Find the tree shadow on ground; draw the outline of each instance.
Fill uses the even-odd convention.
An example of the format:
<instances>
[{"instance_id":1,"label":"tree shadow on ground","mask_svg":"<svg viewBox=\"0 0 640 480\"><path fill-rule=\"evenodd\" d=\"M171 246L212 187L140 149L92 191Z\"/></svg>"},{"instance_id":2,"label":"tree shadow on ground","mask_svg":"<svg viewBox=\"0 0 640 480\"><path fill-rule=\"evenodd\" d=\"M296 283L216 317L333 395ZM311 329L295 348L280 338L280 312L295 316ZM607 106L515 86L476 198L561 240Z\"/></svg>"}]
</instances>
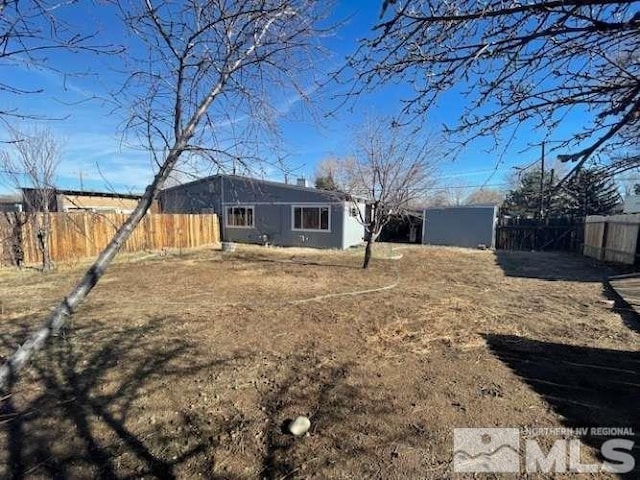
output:
<instances>
[{"instance_id":1,"label":"tree shadow on ground","mask_svg":"<svg viewBox=\"0 0 640 480\"><path fill-rule=\"evenodd\" d=\"M65 337L54 338L36 358L0 406L0 477L18 479L38 476L52 478L170 478L200 475L212 479L278 478L294 478L308 471L333 473L352 468L350 458L370 458L363 476L375 476L381 439L391 437L370 420L387 414L391 410L385 392L373 392L351 380L352 364L330 360L309 348L283 357L268 358L263 369L257 368L266 358L260 351L251 354L235 353L224 359L201 349L172 332L173 318L153 319L142 326L118 327L106 323L93 327L77 327ZM284 420L306 414L312 421L311 437L296 437L282 431ZM252 391L237 390L229 385L237 379L249 381ZM416 432L403 432L389 441L404 442L404 436ZM176 400L166 404L158 403L167 395ZM13 342L4 337L6 351ZM158 417L152 424L147 418Z\"/></svg>"},{"instance_id":2,"label":"tree shadow on ground","mask_svg":"<svg viewBox=\"0 0 640 480\"><path fill-rule=\"evenodd\" d=\"M314 357L310 352L297 355L291 368L275 388L265 393L261 399L261 408L267 416L267 421L264 434L265 448L260 476L267 479L287 478L306 468L313 457L307 453L306 438L298 438L288 433L287 427L291 420L297 415L307 415L312 423L311 433L329 431L333 427L346 425L350 415L354 418L352 406L363 401L363 392L347 383L352 366L348 364L325 365L318 368L310 367L308 359ZM336 446L336 439L325 438L324 449L346 450L354 455L365 453L348 437L342 438L343 442ZM373 410L370 414L385 414L385 407L381 405L370 405Z\"/></svg>"},{"instance_id":3,"label":"tree shadow on ground","mask_svg":"<svg viewBox=\"0 0 640 480\"><path fill-rule=\"evenodd\" d=\"M628 478L637 478L640 471L640 369L640 352L614 350L583 347L539 341L511 335L488 335L483 335L491 351L536 392L563 418L566 426L574 428L589 427L613 427L632 428L635 434L629 438L635 442L633 453L636 463L635 471L628 474ZM598 451L607 437L589 436L582 439Z\"/></svg>"},{"instance_id":4,"label":"tree shadow on ground","mask_svg":"<svg viewBox=\"0 0 640 480\"><path fill-rule=\"evenodd\" d=\"M127 425L128 420L139 412L136 402L161 386L152 380L162 377L168 379L188 375L226 362L222 359L204 364L189 361L193 347L188 341L173 338L170 342L163 341L158 331L171 326L171 318L153 320L144 325L117 329L109 325L74 329L73 334L63 338L54 338L33 363L22 379L2 401L0 423L4 428L5 478L21 479L34 475L43 475L54 478L137 478L149 475L159 478L175 478L174 468L200 452L206 446L202 442L168 455L160 446L170 443L172 438L166 425L159 424L149 427L144 434L132 431ZM5 337L5 350L9 348Z\"/></svg>"},{"instance_id":5,"label":"tree shadow on ground","mask_svg":"<svg viewBox=\"0 0 640 480\"><path fill-rule=\"evenodd\" d=\"M553 281L604 282L608 276L614 273L614 267L598 263L588 258L575 254L564 252L537 252L497 250L495 253L496 263L503 271L505 275L510 277L531 278Z\"/></svg>"},{"instance_id":6,"label":"tree shadow on ground","mask_svg":"<svg viewBox=\"0 0 640 480\"><path fill-rule=\"evenodd\" d=\"M217 446L216 459L234 458L232 468L226 469L221 461L216 461L216 478L258 478L267 480L304 477L311 472L319 478L330 478L338 472L343 475L354 465L349 464L353 458L371 458L371 463L359 462L358 474L363 478L373 477L378 467L376 448L380 448L379 439L389 437L368 419L378 418L390 412L389 402L384 399L384 392L373 393L363 386L353 383L352 374L353 365L349 363L328 361L326 356L307 349L279 358L278 363L267 360L268 365L252 380L259 404L251 408L222 407L228 420L217 421L218 434L225 440ZM287 428L290 421L300 415L307 416L311 422L310 434L297 437L290 434ZM269 358L260 356L250 360L254 366ZM243 465L251 465L251 474L241 474ZM205 429L205 418L198 418L199 429ZM233 402L240 400L240 395L232 395ZM367 439L376 439L373 444L367 443Z\"/></svg>"},{"instance_id":7,"label":"tree shadow on ground","mask_svg":"<svg viewBox=\"0 0 640 480\"><path fill-rule=\"evenodd\" d=\"M609 282L608 282L603 285L603 293L606 298L614 302L613 309L615 313L619 314L624 324L630 329L636 332L640 333L640 314L635 310L631 304L627 302L623 296L615 290Z\"/></svg>"}]
</instances>

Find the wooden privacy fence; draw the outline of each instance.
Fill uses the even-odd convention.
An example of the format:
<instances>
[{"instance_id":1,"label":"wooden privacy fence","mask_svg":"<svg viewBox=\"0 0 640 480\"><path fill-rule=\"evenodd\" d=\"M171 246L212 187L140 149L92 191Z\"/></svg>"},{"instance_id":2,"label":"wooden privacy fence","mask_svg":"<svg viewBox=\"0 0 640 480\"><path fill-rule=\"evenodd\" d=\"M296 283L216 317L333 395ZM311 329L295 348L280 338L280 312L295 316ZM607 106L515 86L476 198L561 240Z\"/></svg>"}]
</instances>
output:
<instances>
[{"instance_id":1,"label":"wooden privacy fence","mask_svg":"<svg viewBox=\"0 0 640 480\"><path fill-rule=\"evenodd\" d=\"M116 231L128 218L127 214L79 212L80 213L51 213L51 227L48 241L52 260L63 263L97 255L108 243ZM218 217L214 214L193 215L185 214L147 214L121 249L122 253L169 248L189 248L220 242L220 235ZM37 230L38 220L35 216L27 217L23 214L3 213L0 217L0 235L2 235L0 265L16 265L16 255L21 255L25 264L41 263L41 255L38 246Z\"/></svg>"},{"instance_id":2,"label":"wooden privacy fence","mask_svg":"<svg viewBox=\"0 0 640 480\"><path fill-rule=\"evenodd\" d=\"M582 244L583 238L583 219L569 217L547 218L543 220L523 218L500 217L496 227L496 249L512 250L539 251L568 251L577 252Z\"/></svg>"},{"instance_id":3,"label":"wooden privacy fence","mask_svg":"<svg viewBox=\"0 0 640 480\"><path fill-rule=\"evenodd\" d=\"M640 214L622 214L607 216L587 216L585 224L585 235L583 255L605 261L627 264L635 264L638 253L638 236L640 229Z\"/></svg>"}]
</instances>

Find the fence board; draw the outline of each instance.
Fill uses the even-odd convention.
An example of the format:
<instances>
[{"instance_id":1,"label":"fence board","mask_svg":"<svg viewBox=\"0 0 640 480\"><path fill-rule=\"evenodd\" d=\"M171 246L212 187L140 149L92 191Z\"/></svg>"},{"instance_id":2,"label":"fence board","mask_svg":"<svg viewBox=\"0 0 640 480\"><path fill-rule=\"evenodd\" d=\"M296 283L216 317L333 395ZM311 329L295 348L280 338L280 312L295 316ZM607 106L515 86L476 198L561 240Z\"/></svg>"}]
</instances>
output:
<instances>
[{"instance_id":1,"label":"fence board","mask_svg":"<svg viewBox=\"0 0 640 480\"><path fill-rule=\"evenodd\" d=\"M583 248L583 255L600 260L604 260L605 245L604 245L606 225L606 217L593 215L595 216L587 216L585 220L585 236Z\"/></svg>"},{"instance_id":2,"label":"fence board","mask_svg":"<svg viewBox=\"0 0 640 480\"><path fill-rule=\"evenodd\" d=\"M615 263L634 264L638 255L638 237L640 230L640 214L622 214L603 217L599 216L587 216L585 232L585 242L583 253L588 256Z\"/></svg>"},{"instance_id":3,"label":"fence board","mask_svg":"<svg viewBox=\"0 0 640 480\"><path fill-rule=\"evenodd\" d=\"M543 220L522 218L514 218L502 216L499 220L496 229L496 248L507 250L532 250L579 251L582 244L583 222L581 218L562 217L556 218L547 218Z\"/></svg>"},{"instance_id":4,"label":"fence board","mask_svg":"<svg viewBox=\"0 0 640 480\"><path fill-rule=\"evenodd\" d=\"M97 255L109 242L117 230L129 216L125 214L81 212L72 213L51 213L51 231L49 235L49 248L53 262L63 263ZM147 214L120 250L124 252L133 252L147 250L160 250L166 248L191 248L220 242L220 231L217 214L190 215L186 214ZM25 264L36 264L41 262L38 246L36 223L37 219L34 215L22 226L22 240L20 247L23 253ZM13 226L8 217L4 216L0 221L0 237L3 241L0 258L0 266L15 265L15 258L11 255L12 245L18 244Z\"/></svg>"}]
</instances>

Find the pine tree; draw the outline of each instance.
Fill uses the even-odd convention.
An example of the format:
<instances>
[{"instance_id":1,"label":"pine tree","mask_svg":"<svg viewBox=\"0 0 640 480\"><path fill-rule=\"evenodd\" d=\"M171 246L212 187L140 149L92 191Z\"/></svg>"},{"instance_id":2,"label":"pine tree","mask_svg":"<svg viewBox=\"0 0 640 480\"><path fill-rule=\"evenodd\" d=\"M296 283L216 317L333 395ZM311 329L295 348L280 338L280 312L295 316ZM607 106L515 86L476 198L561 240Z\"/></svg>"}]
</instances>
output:
<instances>
[{"instance_id":1,"label":"pine tree","mask_svg":"<svg viewBox=\"0 0 640 480\"><path fill-rule=\"evenodd\" d=\"M541 208L540 169L532 169L521 174L516 188L508 192L504 202L502 212L508 215L523 217L539 217ZM551 172L545 172L542 193L545 197L545 201L544 206L547 211L553 202L549 202L549 194L552 190L552 183L553 181Z\"/></svg>"},{"instance_id":2,"label":"pine tree","mask_svg":"<svg viewBox=\"0 0 640 480\"><path fill-rule=\"evenodd\" d=\"M615 213L620 210L622 200L617 188L611 177L601 170L593 169L586 169L579 172L560 188L556 188L555 180L552 172L545 172L543 190L544 201L543 210L545 217L571 216L580 217L588 215L607 215ZM520 178L518 186L507 194L503 209L503 213L514 216L529 217L540 217L541 203L540 178L540 169L525 172Z\"/></svg>"},{"instance_id":3,"label":"pine tree","mask_svg":"<svg viewBox=\"0 0 640 480\"><path fill-rule=\"evenodd\" d=\"M340 189L335 180L332 176L329 175L325 176L317 177L315 181L315 188L320 189L334 191L339 191Z\"/></svg>"},{"instance_id":4,"label":"pine tree","mask_svg":"<svg viewBox=\"0 0 640 480\"><path fill-rule=\"evenodd\" d=\"M562 209L564 214L576 216L597 215L609 215L619 211L622 203L622 199L616 185L609 175L595 169L586 169L578 172L566 185L559 193L557 201L562 201Z\"/></svg>"}]
</instances>

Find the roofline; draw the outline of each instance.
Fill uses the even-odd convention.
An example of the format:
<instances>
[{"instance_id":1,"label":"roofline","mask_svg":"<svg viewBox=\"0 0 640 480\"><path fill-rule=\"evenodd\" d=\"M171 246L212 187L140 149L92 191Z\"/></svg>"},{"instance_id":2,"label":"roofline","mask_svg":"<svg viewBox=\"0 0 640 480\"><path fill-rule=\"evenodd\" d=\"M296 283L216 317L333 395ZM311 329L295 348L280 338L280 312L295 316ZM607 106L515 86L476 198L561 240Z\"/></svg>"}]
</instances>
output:
<instances>
[{"instance_id":1,"label":"roofline","mask_svg":"<svg viewBox=\"0 0 640 480\"><path fill-rule=\"evenodd\" d=\"M362 200L366 200L366 198L356 195L352 195L344 192L322 189L311 187L303 187L297 185L245 176L228 174L217 174L188 182L164 189L160 192L167 192L188 186L206 182L216 178L220 178L237 179L265 184L274 186L283 187L309 192L318 193L323 193L341 198L346 201L350 197Z\"/></svg>"},{"instance_id":2,"label":"roofline","mask_svg":"<svg viewBox=\"0 0 640 480\"><path fill-rule=\"evenodd\" d=\"M110 198L115 198L132 199L139 200L143 195L135 194L109 192L88 191L82 190L73 190L52 188L55 194L69 195L86 196L100 196ZM37 191L42 189L29 187L25 187L20 189L24 192L31 191Z\"/></svg>"},{"instance_id":3,"label":"roofline","mask_svg":"<svg viewBox=\"0 0 640 480\"><path fill-rule=\"evenodd\" d=\"M473 205L465 205L453 206L431 207L425 207L424 210L436 210L457 209L469 209L492 208L496 208L500 206L497 204L475 204Z\"/></svg>"}]
</instances>

